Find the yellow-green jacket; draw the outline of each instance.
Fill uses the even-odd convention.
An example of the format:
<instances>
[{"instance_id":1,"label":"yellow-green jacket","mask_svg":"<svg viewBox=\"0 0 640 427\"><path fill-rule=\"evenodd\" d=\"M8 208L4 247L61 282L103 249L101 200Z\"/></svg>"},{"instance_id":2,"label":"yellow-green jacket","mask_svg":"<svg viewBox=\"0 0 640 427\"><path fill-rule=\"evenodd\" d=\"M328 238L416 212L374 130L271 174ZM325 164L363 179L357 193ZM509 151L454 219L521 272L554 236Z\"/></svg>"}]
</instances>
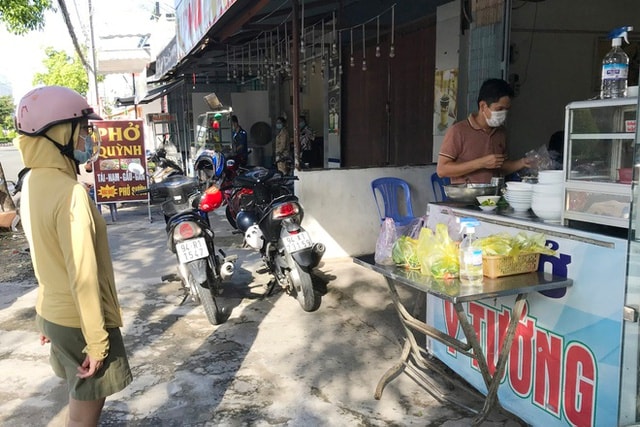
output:
<instances>
[{"instance_id":1,"label":"yellow-green jacket","mask_svg":"<svg viewBox=\"0 0 640 427\"><path fill-rule=\"evenodd\" d=\"M31 169L22 186L21 205L21 217L26 236L29 242L32 262L39 286L36 310L41 317L55 324L81 329L87 344L84 352L97 359L103 359L109 352L107 328L122 327L122 321L119 302L117 296L105 222L90 198L83 184L78 183L74 161L61 154L56 146L46 138L20 135L15 143L21 153L24 165ZM54 125L47 133L54 140L65 145L71 133L71 124Z\"/></svg>"}]
</instances>

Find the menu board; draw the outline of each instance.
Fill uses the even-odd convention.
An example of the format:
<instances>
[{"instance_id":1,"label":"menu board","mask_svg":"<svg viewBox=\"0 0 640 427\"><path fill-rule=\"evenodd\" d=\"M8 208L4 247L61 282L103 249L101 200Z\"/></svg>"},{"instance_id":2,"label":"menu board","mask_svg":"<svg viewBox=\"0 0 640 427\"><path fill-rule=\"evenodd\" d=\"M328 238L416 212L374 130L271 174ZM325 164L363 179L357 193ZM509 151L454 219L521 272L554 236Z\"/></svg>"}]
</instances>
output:
<instances>
[{"instance_id":1,"label":"menu board","mask_svg":"<svg viewBox=\"0 0 640 427\"><path fill-rule=\"evenodd\" d=\"M112 121L95 121L91 123L97 128L100 140L99 154L93 165L93 169L95 181L95 195L97 203L107 203L131 201L147 201L149 195L145 194L138 195L134 192L147 188L147 180L145 175L138 175L128 171L128 164L133 163L139 163L146 171L146 160L144 147L143 120L114 120Z\"/></svg>"}]
</instances>

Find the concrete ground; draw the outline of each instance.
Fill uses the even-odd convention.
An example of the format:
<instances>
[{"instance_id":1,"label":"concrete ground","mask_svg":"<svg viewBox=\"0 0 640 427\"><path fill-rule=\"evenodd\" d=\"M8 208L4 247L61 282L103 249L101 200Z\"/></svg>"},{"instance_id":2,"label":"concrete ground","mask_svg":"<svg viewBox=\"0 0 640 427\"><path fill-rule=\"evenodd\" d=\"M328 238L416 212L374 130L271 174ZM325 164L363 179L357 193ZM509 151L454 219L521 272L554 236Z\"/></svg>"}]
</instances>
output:
<instances>
[{"instance_id":1,"label":"concrete ground","mask_svg":"<svg viewBox=\"0 0 640 427\"><path fill-rule=\"evenodd\" d=\"M230 319L220 326L209 325L202 308L188 302L180 306L182 295L178 282L161 282L161 276L175 272L175 261L165 244L164 224L156 206L152 210L153 222L149 222L145 205L126 205L118 209L118 221L110 224L109 211L105 209L120 299L124 314L123 332L134 376L134 382L123 391L107 399L100 426L470 426L474 414L437 402L406 375L401 375L388 384L380 401L373 398L377 381L385 371L397 361L401 351L401 327L382 277L345 259L324 260L317 270L314 283L323 295L321 308L313 313L304 313L295 299L281 292L263 298L264 285L270 277L258 272L261 264L255 252L240 248L241 238L232 234L223 216L212 214L218 247L239 255L238 270L228 288L233 301ZM33 279L0 284L0 426L63 426L66 412L67 393L65 385L54 375L48 363L48 346L40 346L34 325L36 289ZM515 418L495 410L483 426L521 426Z\"/></svg>"}]
</instances>

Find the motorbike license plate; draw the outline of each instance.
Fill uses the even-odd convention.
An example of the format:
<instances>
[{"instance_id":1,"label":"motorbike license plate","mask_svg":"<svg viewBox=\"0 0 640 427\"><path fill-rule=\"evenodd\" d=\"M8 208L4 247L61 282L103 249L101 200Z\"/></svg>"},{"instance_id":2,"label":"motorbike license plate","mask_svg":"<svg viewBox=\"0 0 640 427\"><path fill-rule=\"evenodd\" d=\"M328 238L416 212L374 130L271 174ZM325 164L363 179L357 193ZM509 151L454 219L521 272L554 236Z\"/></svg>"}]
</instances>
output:
<instances>
[{"instance_id":1,"label":"motorbike license plate","mask_svg":"<svg viewBox=\"0 0 640 427\"><path fill-rule=\"evenodd\" d=\"M205 239L206 238L201 237L195 239L187 240L176 244L176 251L180 263L185 263L193 261L197 259L203 258L208 256L209 254Z\"/></svg>"},{"instance_id":2,"label":"motorbike license plate","mask_svg":"<svg viewBox=\"0 0 640 427\"><path fill-rule=\"evenodd\" d=\"M308 233L306 232L301 232L296 234L290 235L283 238L283 242L286 250L290 253L296 252L311 247L313 243Z\"/></svg>"}]
</instances>

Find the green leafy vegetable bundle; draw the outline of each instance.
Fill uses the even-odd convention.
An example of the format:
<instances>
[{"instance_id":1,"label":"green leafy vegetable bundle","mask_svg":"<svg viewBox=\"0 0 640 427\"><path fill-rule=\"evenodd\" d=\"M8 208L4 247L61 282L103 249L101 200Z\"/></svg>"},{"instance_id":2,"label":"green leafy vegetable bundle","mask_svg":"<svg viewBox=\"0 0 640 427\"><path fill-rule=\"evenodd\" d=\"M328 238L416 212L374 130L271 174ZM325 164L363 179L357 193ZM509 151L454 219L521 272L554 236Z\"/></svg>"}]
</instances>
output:
<instances>
[{"instance_id":1,"label":"green leafy vegetable bundle","mask_svg":"<svg viewBox=\"0 0 640 427\"><path fill-rule=\"evenodd\" d=\"M449 237L447 225L440 223L436 225L435 234L431 229L427 228L422 229L418 238L418 256L420 261L422 274L432 276L439 279L445 279L457 277L459 273L458 244Z\"/></svg>"},{"instance_id":2,"label":"green leafy vegetable bundle","mask_svg":"<svg viewBox=\"0 0 640 427\"><path fill-rule=\"evenodd\" d=\"M546 246L546 238L544 234L540 233L536 233L528 234L522 231L513 236L506 232L494 234L483 238L478 239L478 244L482 247L483 255L492 256L516 256L521 254L536 253L551 255L555 255L555 251Z\"/></svg>"},{"instance_id":3,"label":"green leafy vegetable bundle","mask_svg":"<svg viewBox=\"0 0 640 427\"><path fill-rule=\"evenodd\" d=\"M417 246L418 240L402 235L394 243L392 249L392 257L396 266L412 269L420 269L420 262L417 253Z\"/></svg>"}]
</instances>

